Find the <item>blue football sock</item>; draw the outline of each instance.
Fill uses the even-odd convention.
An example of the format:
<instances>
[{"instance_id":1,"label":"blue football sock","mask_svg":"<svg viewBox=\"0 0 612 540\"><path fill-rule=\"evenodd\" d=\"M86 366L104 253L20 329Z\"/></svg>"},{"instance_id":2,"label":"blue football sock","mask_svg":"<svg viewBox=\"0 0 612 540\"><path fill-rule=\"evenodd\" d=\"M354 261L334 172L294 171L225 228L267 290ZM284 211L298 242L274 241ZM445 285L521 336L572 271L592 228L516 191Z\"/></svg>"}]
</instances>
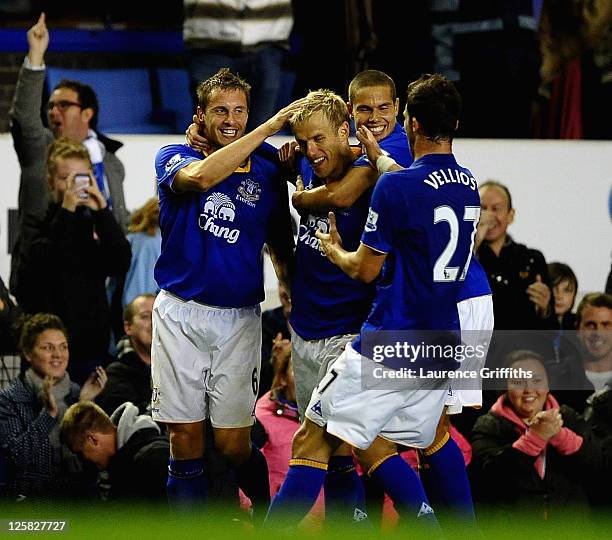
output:
<instances>
[{"instance_id":1,"label":"blue football sock","mask_svg":"<svg viewBox=\"0 0 612 540\"><path fill-rule=\"evenodd\" d=\"M434 512L429 503L420 480L414 471L399 455L395 454L385 460L370 473L372 479L379 483L392 500L397 511L404 523L408 525L419 524L439 532L439 527Z\"/></svg>"},{"instance_id":2,"label":"blue football sock","mask_svg":"<svg viewBox=\"0 0 612 540\"><path fill-rule=\"evenodd\" d=\"M267 463L264 456L258 448L252 445L249 459L244 463L234 468L236 475L237 484L251 501L253 508L253 519L257 522L262 522L270 504L270 489Z\"/></svg>"},{"instance_id":3,"label":"blue football sock","mask_svg":"<svg viewBox=\"0 0 612 540\"><path fill-rule=\"evenodd\" d=\"M363 522L367 517L364 487L362 482L355 469L354 461L352 456L331 456L324 484L325 508L326 519L332 518L344 522Z\"/></svg>"},{"instance_id":4,"label":"blue football sock","mask_svg":"<svg viewBox=\"0 0 612 540\"><path fill-rule=\"evenodd\" d=\"M289 519L295 526L310 511L319 494L324 482L327 466L321 463L302 459L291 459L289 469L281 488L272 501L266 520L266 525L277 526Z\"/></svg>"},{"instance_id":5,"label":"blue football sock","mask_svg":"<svg viewBox=\"0 0 612 540\"><path fill-rule=\"evenodd\" d=\"M203 473L203 458L183 460L175 460L170 458L168 470L167 491L167 495L170 507L174 510L189 510L200 509L206 499L207 491L206 479Z\"/></svg>"},{"instance_id":6,"label":"blue football sock","mask_svg":"<svg viewBox=\"0 0 612 540\"><path fill-rule=\"evenodd\" d=\"M442 447L430 454L424 455L425 467L422 476L424 486L430 499L437 509L445 509L455 520L459 520L466 525L475 525L475 517L470 485L463 456L459 448L453 439L449 437Z\"/></svg>"}]
</instances>

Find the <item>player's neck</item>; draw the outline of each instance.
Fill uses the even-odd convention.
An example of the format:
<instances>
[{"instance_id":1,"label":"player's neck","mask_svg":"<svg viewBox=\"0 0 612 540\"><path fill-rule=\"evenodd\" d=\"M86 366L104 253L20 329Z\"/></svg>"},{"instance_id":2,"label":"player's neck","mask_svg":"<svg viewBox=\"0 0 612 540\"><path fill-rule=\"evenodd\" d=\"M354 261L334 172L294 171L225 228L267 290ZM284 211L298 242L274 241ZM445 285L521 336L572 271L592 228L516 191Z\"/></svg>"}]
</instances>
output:
<instances>
[{"instance_id":1,"label":"player's neck","mask_svg":"<svg viewBox=\"0 0 612 540\"><path fill-rule=\"evenodd\" d=\"M342 179L347 173L355 161L355 157L349 146L348 151L343 152L339 157L338 164L325 180L326 183L336 181Z\"/></svg>"},{"instance_id":2,"label":"player's neck","mask_svg":"<svg viewBox=\"0 0 612 540\"><path fill-rule=\"evenodd\" d=\"M416 160L428 154L452 154L452 141L447 141L435 142L425 138L417 136L412 149L413 151L413 158Z\"/></svg>"}]
</instances>

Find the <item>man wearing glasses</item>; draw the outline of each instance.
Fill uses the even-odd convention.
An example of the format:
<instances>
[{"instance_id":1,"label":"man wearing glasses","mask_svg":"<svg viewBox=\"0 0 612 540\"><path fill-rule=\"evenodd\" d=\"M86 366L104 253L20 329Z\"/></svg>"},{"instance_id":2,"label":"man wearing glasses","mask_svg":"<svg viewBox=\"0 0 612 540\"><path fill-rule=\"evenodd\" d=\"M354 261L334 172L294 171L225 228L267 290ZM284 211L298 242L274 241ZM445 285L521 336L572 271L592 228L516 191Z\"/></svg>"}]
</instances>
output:
<instances>
[{"instance_id":1,"label":"man wearing glasses","mask_svg":"<svg viewBox=\"0 0 612 540\"><path fill-rule=\"evenodd\" d=\"M11 111L11 131L21 170L19 197L19 224L26 214L42 218L45 214L49 200L46 172L47 147L56 138L64 136L82 143L88 148L98 186L121 227L126 230L128 215L125 206L123 189L124 167L114 153L122 144L95 133L98 114L98 101L93 88L76 81L61 81L51 94L47 107L49 130L42 123L40 112L45 75L44 55L49 44L49 35L45 21L45 14L41 13L38 22L27 33L29 50L19 74ZM11 274L14 275L14 260Z\"/></svg>"}]
</instances>

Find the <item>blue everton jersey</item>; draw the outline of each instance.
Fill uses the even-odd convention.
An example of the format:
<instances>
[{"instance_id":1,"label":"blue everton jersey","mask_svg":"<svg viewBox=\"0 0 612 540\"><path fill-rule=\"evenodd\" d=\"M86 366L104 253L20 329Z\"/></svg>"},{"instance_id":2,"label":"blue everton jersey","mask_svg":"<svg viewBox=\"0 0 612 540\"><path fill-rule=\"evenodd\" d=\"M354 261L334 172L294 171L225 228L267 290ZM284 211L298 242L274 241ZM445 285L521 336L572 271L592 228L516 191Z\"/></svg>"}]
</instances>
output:
<instances>
[{"instance_id":1,"label":"blue everton jersey","mask_svg":"<svg viewBox=\"0 0 612 540\"><path fill-rule=\"evenodd\" d=\"M428 154L415 161L409 169L384 174L379 179L374 190L367 221L361 241L376 250L387 254L372 309L361 332L382 330L458 330L458 320L456 303L472 258L473 239L480 212L480 200L475 179L470 171L458 165L452 154ZM360 337L354 343L356 350L360 351Z\"/></svg>"},{"instance_id":2,"label":"blue everton jersey","mask_svg":"<svg viewBox=\"0 0 612 540\"><path fill-rule=\"evenodd\" d=\"M305 340L321 339L337 335L358 332L370 309L374 293L374 286L353 280L326 258L315 235L317 228L327 232L329 228L327 212L321 212L302 216L300 223L296 249L296 262L292 285L292 306L290 323L295 332ZM368 189L350 208L335 211L337 225L344 247L351 251L357 249L368 213L369 202L372 190ZM298 169L307 190L322 185L323 181L316 177L307 159L301 158L298 164Z\"/></svg>"},{"instance_id":3,"label":"blue everton jersey","mask_svg":"<svg viewBox=\"0 0 612 540\"><path fill-rule=\"evenodd\" d=\"M399 164L405 168L409 167L413 160L410 151L407 136L403 127L398 122L393 132L379 143L382 150ZM486 274L477 259L473 256L464 283L459 292L457 302L470 298L491 294L491 291Z\"/></svg>"},{"instance_id":4,"label":"blue everton jersey","mask_svg":"<svg viewBox=\"0 0 612 540\"><path fill-rule=\"evenodd\" d=\"M245 166L238 169L224 180L205 192L174 192L171 187L176 173L190 162L202 159L202 155L186 145L169 145L160 149L155 161L160 205L160 226L162 234L161 254L155 268L155 278L160 288L170 292L185 300L194 300L208 305L224 307L240 307L256 305L264 299L262 249L265 243L286 233L291 237L286 182L281 179L279 168L275 162L276 149L266 143L251 155Z\"/></svg>"}]
</instances>

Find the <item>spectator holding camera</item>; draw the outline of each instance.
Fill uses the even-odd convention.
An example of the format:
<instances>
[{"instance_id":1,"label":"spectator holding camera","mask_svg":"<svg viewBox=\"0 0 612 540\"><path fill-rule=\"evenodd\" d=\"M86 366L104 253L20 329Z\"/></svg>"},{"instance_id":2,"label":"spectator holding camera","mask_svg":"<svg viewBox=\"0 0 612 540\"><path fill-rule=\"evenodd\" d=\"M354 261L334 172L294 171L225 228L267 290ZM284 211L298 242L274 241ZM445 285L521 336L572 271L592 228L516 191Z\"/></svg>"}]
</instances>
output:
<instances>
[{"instance_id":1,"label":"spectator holding camera","mask_svg":"<svg viewBox=\"0 0 612 540\"><path fill-rule=\"evenodd\" d=\"M48 181L52 199L43 218L28 216L24 222L19 250L20 263L17 288L14 292L18 302L26 313L48 312L58 315L65 323L71 338L70 351L72 360L70 374L75 382L82 383L95 366L107 364L110 333L109 310L105 287L106 277L124 275L129 266L131 257L130 246L110 210L94 179L88 152L83 145L66 138L58 138L49 146L47 164Z\"/></svg>"}]
</instances>

